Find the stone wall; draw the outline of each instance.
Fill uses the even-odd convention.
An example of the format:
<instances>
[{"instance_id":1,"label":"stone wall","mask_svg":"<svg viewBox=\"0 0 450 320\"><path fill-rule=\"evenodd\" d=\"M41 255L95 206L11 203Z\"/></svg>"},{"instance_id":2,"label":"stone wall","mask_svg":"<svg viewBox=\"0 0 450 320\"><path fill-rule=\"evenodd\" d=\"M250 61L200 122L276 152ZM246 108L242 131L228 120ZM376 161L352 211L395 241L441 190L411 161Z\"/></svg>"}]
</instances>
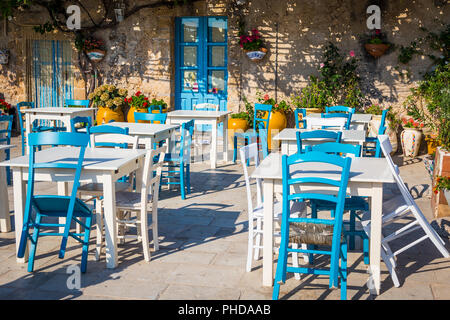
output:
<instances>
[{"instance_id":1,"label":"stone wall","mask_svg":"<svg viewBox=\"0 0 450 320\"><path fill-rule=\"evenodd\" d=\"M145 9L127 19L114 28L102 31L94 35L106 41L108 49L107 57L98 65L102 81L126 88L132 93L137 90L158 98L163 98L174 108L174 17L181 16L225 15L229 17L229 49L228 53L229 83L228 109L234 111L243 108L243 98L247 97L250 102L255 102L256 89L285 100L306 85L309 75L316 74L324 45L329 41L334 42L345 55L352 49L360 60L359 68L365 95L374 102L399 107L415 82L421 79L421 74L430 67L431 61L424 56L415 56L408 66L400 66L400 72L409 69L410 78L403 78L395 67L399 65L397 59L399 51L395 50L376 60L368 55L357 37L366 32L367 6L371 4L379 4L382 9L382 31L387 33L389 41L397 46L407 45L418 36L425 36L418 28L422 26L438 32L439 21L450 23L450 6L438 6L442 1L431 0L413 1L368 1L346 0L320 0L316 1L298 0L277 1L267 0L240 1L243 5L237 5L235 0L209 0L173 9ZM9 23L7 37L0 26L0 46L8 47L11 51L10 65L0 67L0 91L13 103L26 99L25 81L24 42L31 28ZM259 28L270 52L260 63L254 63L247 58L238 44L238 18L243 17L248 29ZM22 25L41 23L46 14L35 13L20 19ZM84 98L84 84L77 69L75 98ZM77 66L77 56L74 50L74 65Z\"/></svg>"}]
</instances>

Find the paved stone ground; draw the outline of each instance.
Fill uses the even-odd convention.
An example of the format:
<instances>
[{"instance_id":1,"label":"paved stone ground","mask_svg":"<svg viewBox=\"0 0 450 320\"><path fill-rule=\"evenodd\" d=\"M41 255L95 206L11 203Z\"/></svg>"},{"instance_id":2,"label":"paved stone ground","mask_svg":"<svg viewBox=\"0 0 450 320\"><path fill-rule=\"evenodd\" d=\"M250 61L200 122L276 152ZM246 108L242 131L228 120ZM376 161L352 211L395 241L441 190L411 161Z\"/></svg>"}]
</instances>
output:
<instances>
[{"instance_id":1,"label":"paved stone ground","mask_svg":"<svg viewBox=\"0 0 450 320\"><path fill-rule=\"evenodd\" d=\"M104 257L98 262L94 261L94 244L90 248L87 273L82 275L80 290L70 290L67 286L68 275L66 271L68 266L81 263L81 246L70 240L66 257L62 260L56 257L60 242L56 237L43 237L39 241L34 273L27 273L25 264L16 264L14 237L14 232L0 234L0 299L232 299L271 299L271 288L262 287L262 260L254 261L252 273L245 272L247 245L247 207L245 185L240 164L222 164L215 170L211 170L208 163L197 163L192 165L192 193L183 202L177 189L162 191L160 203L159 220L160 250L152 253L152 260L148 263L144 262L140 243L130 240L119 246L119 267L113 270L106 269ZM442 258L430 242L426 241L400 255L398 259L398 272L403 286L395 288L386 269L382 263L382 293L376 297L370 295L365 285L368 275L360 252L349 252L348 299L360 300L381 299L450 299L450 260ZM403 163L403 159L397 156L396 160L401 166L401 174L412 189L414 197L426 216L441 233L449 250L448 228L450 219L433 220L429 203L430 179L422 163L418 160ZM281 299L339 299L339 290L329 290L326 277L320 276L304 276L299 282L291 276L281 288ZM49 183L38 183L39 192L56 192L56 186ZM398 193L396 186L388 185L385 189L385 198L389 199ZM9 186L10 208L13 208L13 188ZM327 261L318 257L317 264L323 264ZM14 150L13 156L19 155L20 147ZM12 143L20 145L16 137ZM90 243L96 242L93 235Z\"/></svg>"}]
</instances>

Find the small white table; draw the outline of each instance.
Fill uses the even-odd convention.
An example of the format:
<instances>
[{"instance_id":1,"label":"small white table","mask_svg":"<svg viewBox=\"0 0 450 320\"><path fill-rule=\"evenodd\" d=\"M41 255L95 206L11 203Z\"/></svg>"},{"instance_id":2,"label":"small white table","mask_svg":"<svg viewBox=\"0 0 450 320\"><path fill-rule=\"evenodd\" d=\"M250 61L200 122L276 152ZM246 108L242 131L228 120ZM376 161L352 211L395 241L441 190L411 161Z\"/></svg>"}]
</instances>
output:
<instances>
[{"instance_id":1,"label":"small white table","mask_svg":"<svg viewBox=\"0 0 450 320\"><path fill-rule=\"evenodd\" d=\"M226 132L228 125L228 116L232 111L217 111L195 110L178 110L167 113L167 122L170 124L180 124L194 119L196 125L212 125L212 143L210 152L210 156L211 168L214 169L216 168L217 158L217 137L218 125L223 122L223 129L222 127L223 135L223 147L224 161L228 163L228 144Z\"/></svg>"},{"instance_id":2,"label":"small white table","mask_svg":"<svg viewBox=\"0 0 450 320\"><path fill-rule=\"evenodd\" d=\"M350 129L357 130L367 130L368 126L369 123L373 116L372 114L364 114L356 113L352 115L352 121L351 119ZM310 118L319 118L321 117L321 113L309 113L304 119L307 121L309 117Z\"/></svg>"},{"instance_id":3,"label":"small white table","mask_svg":"<svg viewBox=\"0 0 450 320\"><path fill-rule=\"evenodd\" d=\"M385 158L353 158L351 166L347 192L352 195L357 196L366 196L371 198L371 223L369 280L368 285L369 289L372 294L380 294L380 261L382 218L383 183L395 183L387 162ZM273 275L274 270L273 265L273 215L274 197L276 193L282 193L282 178L281 153L270 153L253 172L252 177L263 179L264 218L263 235L263 286L272 286L274 278ZM313 163L304 163L291 166L291 172L295 172L294 178L308 176L317 176L327 178L337 179L341 175L335 171L336 167L330 165ZM302 189L307 190L307 186L302 186ZM317 186L312 185L312 189L317 188Z\"/></svg>"},{"instance_id":4,"label":"small white table","mask_svg":"<svg viewBox=\"0 0 450 320\"><path fill-rule=\"evenodd\" d=\"M0 167L0 232L10 232L11 230L10 216L9 203L8 192L6 180L6 167ZM6 160L6 150L16 147L13 145L0 145L0 162Z\"/></svg>"},{"instance_id":5,"label":"small white table","mask_svg":"<svg viewBox=\"0 0 450 320\"><path fill-rule=\"evenodd\" d=\"M283 154L291 155L297 152L297 142L296 133L297 131L304 132L310 131L312 130L304 129L286 128L276 135L273 139L281 142L281 150ZM365 141L365 131L361 130L342 130L342 137L341 142L351 144L358 144L362 146ZM329 140L327 139L313 139L309 140L305 140L304 143L306 145L313 145L318 143L316 142L324 142Z\"/></svg>"},{"instance_id":6,"label":"small white table","mask_svg":"<svg viewBox=\"0 0 450 320\"><path fill-rule=\"evenodd\" d=\"M158 124L142 123L114 122L106 124L109 126L112 126L129 129L129 135L138 136L138 144L144 144L146 149L153 149L153 143L157 143L164 140L170 140L171 136L179 126L179 125Z\"/></svg>"},{"instance_id":7,"label":"small white table","mask_svg":"<svg viewBox=\"0 0 450 320\"><path fill-rule=\"evenodd\" d=\"M119 149L97 148L87 148L85 154L80 180L82 182L97 182L103 184L105 227L106 268L116 268L117 262L116 214L115 182L120 178L138 169L137 177L142 176L143 161L146 151L142 149ZM29 156L22 156L8 161L0 162L0 166L10 166L13 171L14 207L15 220L16 254L17 252L22 229L26 195L26 187L28 176ZM69 195L68 183L73 181L73 170L50 168L35 169L35 181L58 182L58 195ZM78 160L79 148L69 147L53 147L36 152L36 162L55 162L62 161L76 164ZM17 259L18 262L25 262L27 258Z\"/></svg>"},{"instance_id":8,"label":"small white table","mask_svg":"<svg viewBox=\"0 0 450 320\"><path fill-rule=\"evenodd\" d=\"M25 129L27 134L31 132L32 124L35 120L47 120L55 122L58 121L62 121L67 129L67 132L71 132L71 119L78 116L91 117L94 122L96 108L83 108L61 107L44 107L42 108L29 108L21 110L21 112L25 113ZM28 154L28 143L26 149Z\"/></svg>"}]
</instances>

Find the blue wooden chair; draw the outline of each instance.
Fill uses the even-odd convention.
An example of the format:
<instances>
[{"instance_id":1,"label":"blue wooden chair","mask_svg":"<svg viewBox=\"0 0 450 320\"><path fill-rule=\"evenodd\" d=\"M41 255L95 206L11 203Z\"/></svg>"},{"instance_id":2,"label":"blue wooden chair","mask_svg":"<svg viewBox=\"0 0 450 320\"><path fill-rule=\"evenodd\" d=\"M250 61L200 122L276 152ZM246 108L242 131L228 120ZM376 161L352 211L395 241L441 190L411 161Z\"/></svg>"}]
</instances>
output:
<instances>
[{"instance_id":1,"label":"blue wooden chair","mask_svg":"<svg viewBox=\"0 0 450 320\"><path fill-rule=\"evenodd\" d=\"M151 113L155 110L159 111L159 113L163 113L162 105L151 105L150 108L150 113Z\"/></svg>"},{"instance_id":2,"label":"blue wooden chair","mask_svg":"<svg viewBox=\"0 0 450 320\"><path fill-rule=\"evenodd\" d=\"M89 106L90 100L79 100L69 99L65 99L65 107L85 107L87 108Z\"/></svg>"},{"instance_id":3,"label":"blue wooden chair","mask_svg":"<svg viewBox=\"0 0 450 320\"><path fill-rule=\"evenodd\" d=\"M378 139L378 135L384 135L386 130L386 117L389 110L387 109L382 111L382 115L378 132L377 137L366 137L365 143L363 148L363 152L364 156L369 157L374 157L378 158L381 157L381 152L380 143Z\"/></svg>"},{"instance_id":4,"label":"blue wooden chair","mask_svg":"<svg viewBox=\"0 0 450 320\"><path fill-rule=\"evenodd\" d=\"M22 151L22 155L26 154L25 153L25 146L27 133L25 129L24 122L24 115L21 111L21 108L24 107L30 108L34 108L35 106L34 102L19 102L16 106L17 111L18 115L19 124L21 132ZM35 120L32 125L32 132L56 131L55 127L51 126L46 120ZM41 148L39 145L38 149L40 150Z\"/></svg>"},{"instance_id":5,"label":"blue wooden chair","mask_svg":"<svg viewBox=\"0 0 450 320\"><path fill-rule=\"evenodd\" d=\"M296 127L297 129L306 128L306 119L305 121L306 113L306 109L302 108L298 108L294 110L294 115Z\"/></svg>"},{"instance_id":6,"label":"blue wooden chair","mask_svg":"<svg viewBox=\"0 0 450 320\"><path fill-rule=\"evenodd\" d=\"M280 285L285 283L287 272L329 276L329 287L337 287L340 278L341 299L345 300L347 291L347 243L342 231L343 227L343 219L344 205L351 163L351 158L343 158L339 156L326 154L319 152L310 152L302 154L298 153L290 156L282 155L283 205L281 227L281 239L272 298L276 301L279 297ZM335 211L334 217L319 219L313 216L309 217L305 216L296 218L291 217L291 202L299 201L305 203L310 200L317 200L326 201L332 204ZM302 177L298 178L291 174L291 166L298 164L315 163L334 166L339 180L320 177ZM309 255L318 254L330 256L330 268L297 267L287 267L288 253L301 252ZM301 186L298 190L302 190L302 185L312 183L328 187L338 187L338 195L322 193L318 190L291 193L294 186ZM289 243L304 244L308 245L307 249L288 248ZM320 251L310 247L321 245Z\"/></svg>"},{"instance_id":7,"label":"blue wooden chair","mask_svg":"<svg viewBox=\"0 0 450 320\"><path fill-rule=\"evenodd\" d=\"M89 128L93 127L92 126L92 118L90 117L86 117L78 116L71 119L71 131L74 132L79 132L80 129L86 128L86 133L89 134ZM79 124L81 125L76 125Z\"/></svg>"},{"instance_id":8,"label":"blue wooden chair","mask_svg":"<svg viewBox=\"0 0 450 320\"><path fill-rule=\"evenodd\" d=\"M169 163L165 165L168 169L163 172L162 180L161 184L170 185L175 184L180 185L181 197L184 201L186 194L190 194L190 163L192 139L194 131L194 120L192 120L181 124L181 139L178 143L178 152L174 151L165 155L165 162ZM177 180L175 182L171 179Z\"/></svg>"},{"instance_id":9,"label":"blue wooden chair","mask_svg":"<svg viewBox=\"0 0 450 320\"><path fill-rule=\"evenodd\" d=\"M314 130L310 131L303 131L305 132L298 131L296 132L297 146L297 152L300 153L304 153L305 149L303 146L303 144L302 140L313 139L331 139L335 141L333 142L341 142L342 134L342 133L343 132L339 131L317 130ZM318 141L318 143L324 143L319 141Z\"/></svg>"},{"instance_id":10,"label":"blue wooden chair","mask_svg":"<svg viewBox=\"0 0 450 320\"><path fill-rule=\"evenodd\" d=\"M13 121L13 115L1 115L0 118L0 143L3 144L10 144L12 127ZM11 185L11 176L10 167L6 167L6 171L7 183L9 185ZM5 149L6 159L4 160L10 160L10 151L8 148L6 151ZM0 181L0 183L4 183L2 182Z\"/></svg>"},{"instance_id":11,"label":"blue wooden chair","mask_svg":"<svg viewBox=\"0 0 450 320\"><path fill-rule=\"evenodd\" d=\"M138 123L139 119L141 121L145 120L146 121L150 121L151 124L157 123L161 124L165 124L166 123L167 115L166 113L148 113L134 112L135 123Z\"/></svg>"},{"instance_id":12,"label":"blue wooden chair","mask_svg":"<svg viewBox=\"0 0 450 320\"><path fill-rule=\"evenodd\" d=\"M367 212L369 209L367 198L358 196L349 196L351 197L346 197L344 205L344 211L350 211L350 221L344 223L349 225L349 229L344 232L349 238L349 249L353 250L355 246L355 236L360 237L363 241L363 255L365 264L369 264L369 239L366 233L362 230L356 231L356 219L361 220L361 216L358 215L357 211L362 211ZM361 145L355 145L331 142L330 142L312 146L308 146L306 152L314 151L343 156L347 156L360 157L361 153ZM312 201L312 209L313 215L317 215L317 211L331 211L332 215L334 214L333 209L334 211L333 205L325 201Z\"/></svg>"},{"instance_id":13,"label":"blue wooden chair","mask_svg":"<svg viewBox=\"0 0 450 320\"><path fill-rule=\"evenodd\" d=\"M233 138L234 147L233 154L233 162L235 163L237 159L237 139L240 138L244 139L244 145L249 144L255 139L255 143L260 134L256 131L259 127L259 123L263 123L264 127L268 129L270 117L273 106L265 104L255 104L254 112L253 125L254 128L242 133L238 132L235 132ZM263 112L267 115L267 118L259 118L259 114Z\"/></svg>"},{"instance_id":14,"label":"blue wooden chair","mask_svg":"<svg viewBox=\"0 0 450 320\"><path fill-rule=\"evenodd\" d=\"M31 242L28 266L28 271L32 272L34 268L34 261L39 236L62 236L61 245L59 251L59 258L64 258L68 238L70 237L83 244L82 245L81 272L86 272L88 253L89 239L92 220L92 211L80 199L76 198L85 151L89 141L89 137L85 134L79 133L57 132L44 132L40 133L30 133L28 137L28 143L30 147L29 158L28 180L27 193L24 216L24 221L19 244L18 257L23 259L28 240ZM34 187L35 169L44 168L71 169L75 171L73 181L73 187L70 196L46 195L34 195ZM78 147L81 149L76 163L50 162L36 162L35 153L37 146L43 146L45 145L49 146L60 145ZM63 224L55 223L43 223L42 219L60 217L65 217L67 221ZM74 223L84 228L84 232L80 233L75 233L70 231L71 223ZM64 232L42 232L41 228L55 228L57 227L64 227ZM32 217L33 208L36 213L35 218ZM31 227L34 231L30 234ZM81 221L85 218L85 222Z\"/></svg>"},{"instance_id":15,"label":"blue wooden chair","mask_svg":"<svg viewBox=\"0 0 450 320\"><path fill-rule=\"evenodd\" d=\"M322 113L321 116L323 118L344 118L346 119L345 128L347 130L349 130L353 113ZM322 129L324 129L328 128L328 126L322 126Z\"/></svg>"}]
</instances>

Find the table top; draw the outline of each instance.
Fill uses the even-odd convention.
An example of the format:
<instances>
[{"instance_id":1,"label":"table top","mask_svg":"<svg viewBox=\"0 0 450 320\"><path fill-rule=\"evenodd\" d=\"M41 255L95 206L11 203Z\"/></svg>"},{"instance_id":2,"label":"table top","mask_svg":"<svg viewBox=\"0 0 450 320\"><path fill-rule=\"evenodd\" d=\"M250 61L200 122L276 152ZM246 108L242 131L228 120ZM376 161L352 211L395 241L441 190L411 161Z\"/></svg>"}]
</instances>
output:
<instances>
[{"instance_id":1,"label":"table top","mask_svg":"<svg viewBox=\"0 0 450 320\"><path fill-rule=\"evenodd\" d=\"M141 149L124 149L102 148L86 148L83 166L83 170L114 171L131 162L145 156L147 150ZM52 147L39 151L35 153L37 162L55 162L62 161L66 163L72 163L76 164L78 160L79 148L73 147ZM6 161L0 162L0 166L4 166L28 168L29 160L29 155L22 156Z\"/></svg>"},{"instance_id":2,"label":"table top","mask_svg":"<svg viewBox=\"0 0 450 320\"><path fill-rule=\"evenodd\" d=\"M371 114L364 114L356 113L352 115L352 123L369 123L372 118L373 115ZM309 116L309 118L319 118L321 117L321 113L311 113L304 118L307 120Z\"/></svg>"},{"instance_id":3,"label":"table top","mask_svg":"<svg viewBox=\"0 0 450 320\"><path fill-rule=\"evenodd\" d=\"M389 183L395 183L395 181L390 170L389 165L385 158L377 158L361 157L352 159L349 178L349 182L366 182ZM304 163L291 166L290 169L294 174L294 178L311 176L314 177L321 177L325 178L338 179L340 176L335 166L322 163ZM256 178L282 180L282 168L281 163L282 153L270 153L252 173L252 177Z\"/></svg>"},{"instance_id":4,"label":"table top","mask_svg":"<svg viewBox=\"0 0 450 320\"><path fill-rule=\"evenodd\" d=\"M85 108L65 107L45 107L41 108L29 108L21 110L21 112L26 113L38 113L53 114L58 113L71 114L75 113L89 111L93 110L92 111L96 110L96 108Z\"/></svg>"},{"instance_id":5,"label":"table top","mask_svg":"<svg viewBox=\"0 0 450 320\"><path fill-rule=\"evenodd\" d=\"M218 118L227 115L231 113L231 111L219 111L197 110L176 110L168 113L167 112L167 117L174 117L172 118L178 117L183 118L187 117L196 118Z\"/></svg>"},{"instance_id":6,"label":"table top","mask_svg":"<svg viewBox=\"0 0 450 320\"><path fill-rule=\"evenodd\" d=\"M10 149L16 147L16 145L12 145L0 144L0 150L5 150Z\"/></svg>"},{"instance_id":7,"label":"table top","mask_svg":"<svg viewBox=\"0 0 450 320\"><path fill-rule=\"evenodd\" d=\"M366 134L364 130L342 130L342 142L361 142L365 141ZM298 131L303 132L312 131L314 130L303 129L289 128L284 129L278 134L273 138L274 140L287 141L296 141L296 132ZM313 140L329 140L327 139L310 139Z\"/></svg>"},{"instance_id":8,"label":"table top","mask_svg":"<svg viewBox=\"0 0 450 320\"><path fill-rule=\"evenodd\" d=\"M107 124L108 126L112 126L124 128L129 128L129 135L146 135L153 136L159 133L161 133L178 128L180 125L157 124L143 123L116 122L112 122Z\"/></svg>"}]
</instances>

